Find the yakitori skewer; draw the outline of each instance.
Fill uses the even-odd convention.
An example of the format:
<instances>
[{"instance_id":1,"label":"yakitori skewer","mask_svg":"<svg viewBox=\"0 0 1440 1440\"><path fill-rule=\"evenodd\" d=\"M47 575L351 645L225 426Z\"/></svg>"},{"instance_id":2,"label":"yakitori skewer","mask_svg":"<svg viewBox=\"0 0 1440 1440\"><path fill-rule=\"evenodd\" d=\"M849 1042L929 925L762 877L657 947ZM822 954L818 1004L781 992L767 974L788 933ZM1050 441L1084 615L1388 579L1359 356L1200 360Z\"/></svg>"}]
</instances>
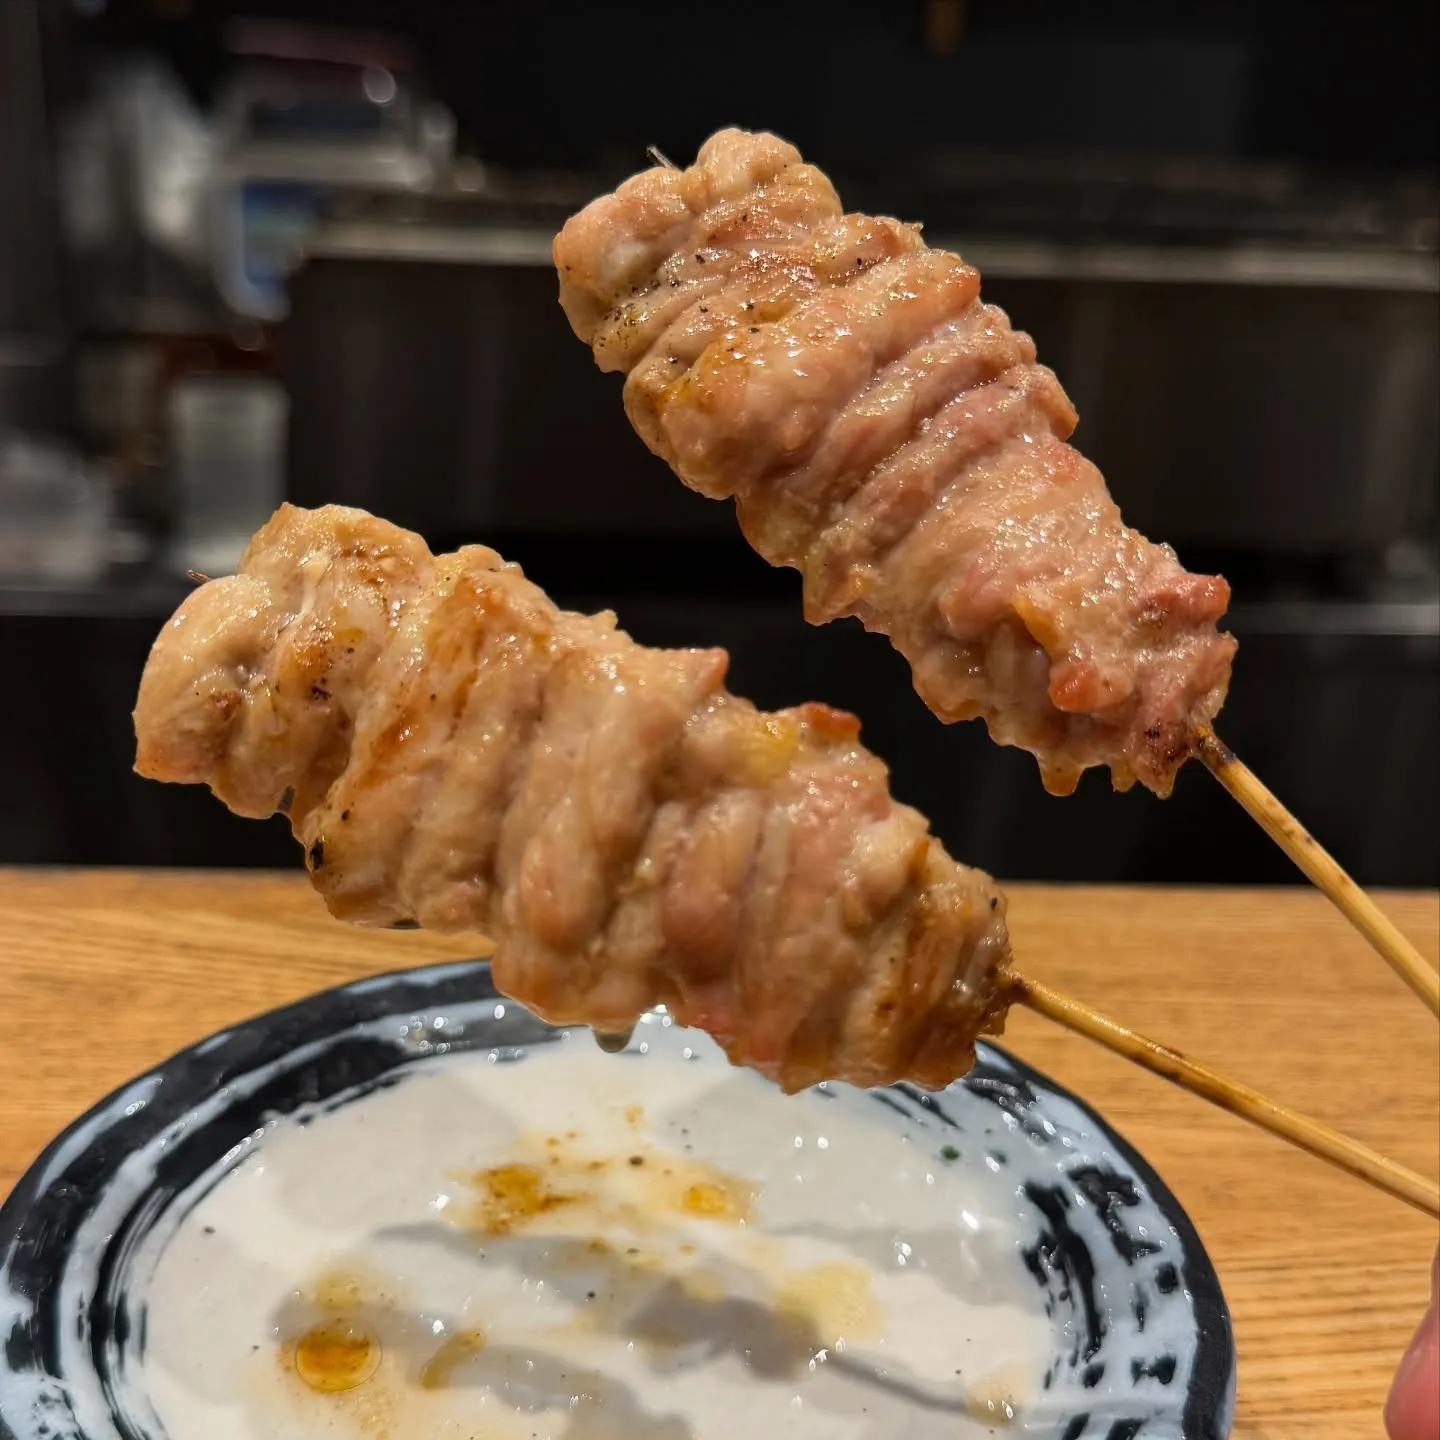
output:
<instances>
[{"instance_id":1,"label":"yakitori skewer","mask_svg":"<svg viewBox=\"0 0 1440 1440\"><path fill-rule=\"evenodd\" d=\"M927 245L918 225L845 211L827 177L777 136L726 129L708 139L693 165L680 170L652 146L654 167L593 202L567 222L553 246L563 308L602 369L625 374L625 407L640 437L700 494L733 501L746 537L767 560L802 572L807 617L817 623L847 615L888 636L909 661L919 694L944 721L983 717L994 739L1035 753L1048 789L1065 794L1088 766L1108 766L1118 788L1138 782L1167 795L1180 764L1196 755L1439 1015L1440 978L1332 858L1215 737L1210 726L1225 697L1235 640L1217 629L1230 595L1223 578L1186 573L1172 551L1125 526L1098 470L1067 443L1078 415L1030 340L980 296L980 275L959 256Z\"/></svg>"}]
</instances>

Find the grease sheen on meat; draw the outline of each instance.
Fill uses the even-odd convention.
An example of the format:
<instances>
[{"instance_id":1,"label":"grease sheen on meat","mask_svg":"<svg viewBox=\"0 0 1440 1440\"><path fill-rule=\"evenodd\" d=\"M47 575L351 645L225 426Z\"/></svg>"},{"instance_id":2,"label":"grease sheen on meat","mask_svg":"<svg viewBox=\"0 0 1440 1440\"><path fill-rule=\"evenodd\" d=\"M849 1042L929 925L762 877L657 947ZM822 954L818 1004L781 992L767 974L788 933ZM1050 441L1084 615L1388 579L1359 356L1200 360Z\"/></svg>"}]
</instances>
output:
<instances>
[{"instance_id":1,"label":"grease sheen on meat","mask_svg":"<svg viewBox=\"0 0 1440 1440\"><path fill-rule=\"evenodd\" d=\"M571 218L553 245L565 313L602 368L625 373L625 407L640 437L699 493L733 501L746 536L767 561L802 571L807 618L816 623L847 615L888 636L910 662L919 695L945 721L984 717L993 738L1034 752L1050 790L1068 793L1086 767L1106 764L1120 789L1138 780L1162 795L1225 698L1235 641L1216 629L1230 598L1225 580L1186 573L1173 552L1125 526L1098 470L1067 443L1078 417L1053 373L1035 362L1035 345L979 294L979 274L956 255L925 246L918 225L844 212L828 179L776 136L725 129L708 140L690 169L649 169Z\"/></svg>"},{"instance_id":2,"label":"grease sheen on meat","mask_svg":"<svg viewBox=\"0 0 1440 1440\"><path fill-rule=\"evenodd\" d=\"M970 1068L975 1037L1002 1024L1008 951L1004 900L990 878L949 858L917 812L892 800L884 765L860 745L855 718L817 704L768 714L724 690L724 651L646 649L616 628L615 616L567 613L492 550L476 546L433 557L419 537L354 509L283 507L250 543L236 576L206 582L188 598L154 643L135 709L138 772L159 780L206 784L236 813L259 818L287 811L315 884L335 916L360 923L485 932L495 941L494 978L502 990L548 1019L622 1032L655 1004L716 1036L731 1057L794 1089L828 1078L872 1085L907 1079L937 1089Z\"/></svg>"}]
</instances>

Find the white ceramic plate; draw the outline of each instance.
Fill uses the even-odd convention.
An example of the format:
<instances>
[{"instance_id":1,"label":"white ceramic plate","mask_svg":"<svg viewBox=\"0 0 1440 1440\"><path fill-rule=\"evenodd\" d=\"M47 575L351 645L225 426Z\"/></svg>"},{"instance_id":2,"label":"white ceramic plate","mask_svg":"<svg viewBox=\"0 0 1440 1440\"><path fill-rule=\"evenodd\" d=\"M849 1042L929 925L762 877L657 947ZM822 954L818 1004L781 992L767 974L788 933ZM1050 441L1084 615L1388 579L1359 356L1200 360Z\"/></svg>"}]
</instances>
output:
<instances>
[{"instance_id":1,"label":"white ceramic plate","mask_svg":"<svg viewBox=\"0 0 1440 1440\"><path fill-rule=\"evenodd\" d=\"M1214 1272L1188 1220L1150 1167L1080 1102L989 1045L971 1075L941 1096L829 1086L788 1098L661 1014L646 1018L625 1056L603 1056L585 1032L556 1031L496 995L483 964L385 977L318 996L205 1041L118 1092L53 1142L0 1212L0 1440L431 1440L947 1440L990 1435L1072 1440L1217 1440L1230 1432L1236 1364L1228 1317Z\"/></svg>"}]
</instances>

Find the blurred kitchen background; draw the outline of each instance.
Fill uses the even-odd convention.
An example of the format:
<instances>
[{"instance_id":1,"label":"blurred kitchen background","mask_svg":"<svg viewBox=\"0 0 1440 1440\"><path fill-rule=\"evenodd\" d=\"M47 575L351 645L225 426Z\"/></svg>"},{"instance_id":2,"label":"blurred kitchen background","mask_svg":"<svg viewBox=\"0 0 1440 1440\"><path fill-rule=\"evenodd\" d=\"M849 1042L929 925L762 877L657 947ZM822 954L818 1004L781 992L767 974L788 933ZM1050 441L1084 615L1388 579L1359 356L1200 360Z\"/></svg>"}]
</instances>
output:
<instances>
[{"instance_id":1,"label":"blurred kitchen background","mask_svg":"<svg viewBox=\"0 0 1440 1440\"><path fill-rule=\"evenodd\" d=\"M1440 719L1440 271L1437 267L1436 5L1330 0L1192 3L960 0L693 5L407 0L0 0L0 647L9 698L0 703L0 862L220 865L298 864L285 824L238 821L205 793L136 779L129 712L149 641L187 589L186 570L222 574L278 500L354 502L423 531L436 550L479 539L504 550L566 605L613 608L641 641L727 645L734 687L771 706L817 698L858 711L902 798L924 807L955 854L1010 878L1267 882L1299 877L1199 767L1188 767L1168 804L1090 776L1072 799L1047 798L1030 757L990 746L978 725L943 728L915 699L904 663L851 622L812 630L799 617L797 577L767 568L741 541L729 510L691 495L645 450L557 307L548 243L568 213L643 163L647 144L682 159L724 122L779 130L831 172L850 206L925 219L931 240L958 247L1064 380L1082 415L1078 443L1101 465L1130 521L1232 580L1241 649L1222 733L1365 884L1440 884L1436 829Z\"/></svg>"}]
</instances>

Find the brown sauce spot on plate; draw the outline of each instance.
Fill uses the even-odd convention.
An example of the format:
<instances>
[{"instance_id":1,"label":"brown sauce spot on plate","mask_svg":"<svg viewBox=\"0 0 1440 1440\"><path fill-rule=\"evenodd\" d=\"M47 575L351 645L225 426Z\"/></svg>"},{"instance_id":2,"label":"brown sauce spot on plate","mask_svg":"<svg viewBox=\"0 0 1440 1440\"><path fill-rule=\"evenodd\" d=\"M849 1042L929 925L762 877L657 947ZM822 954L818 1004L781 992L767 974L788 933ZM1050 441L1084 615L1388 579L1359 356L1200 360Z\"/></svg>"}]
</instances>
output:
<instances>
[{"instance_id":1,"label":"brown sauce spot on plate","mask_svg":"<svg viewBox=\"0 0 1440 1440\"><path fill-rule=\"evenodd\" d=\"M455 1372L485 1348L485 1338L483 1332L477 1329L462 1329L447 1337L434 1354L420 1369L420 1383L423 1388L433 1390L445 1388L451 1381Z\"/></svg>"},{"instance_id":2,"label":"brown sauce spot on plate","mask_svg":"<svg viewBox=\"0 0 1440 1440\"><path fill-rule=\"evenodd\" d=\"M382 1352L378 1338L364 1321L337 1317L320 1322L306 1332L294 1345L293 1360L295 1372L311 1389L324 1393L336 1393L355 1389L373 1377L379 1368Z\"/></svg>"},{"instance_id":3,"label":"brown sauce spot on plate","mask_svg":"<svg viewBox=\"0 0 1440 1440\"><path fill-rule=\"evenodd\" d=\"M504 1235L533 1218L574 1202L576 1196L551 1190L540 1168L529 1164L513 1163L477 1172L472 1179L480 1197L476 1209L476 1218L481 1228L493 1235Z\"/></svg>"}]
</instances>

